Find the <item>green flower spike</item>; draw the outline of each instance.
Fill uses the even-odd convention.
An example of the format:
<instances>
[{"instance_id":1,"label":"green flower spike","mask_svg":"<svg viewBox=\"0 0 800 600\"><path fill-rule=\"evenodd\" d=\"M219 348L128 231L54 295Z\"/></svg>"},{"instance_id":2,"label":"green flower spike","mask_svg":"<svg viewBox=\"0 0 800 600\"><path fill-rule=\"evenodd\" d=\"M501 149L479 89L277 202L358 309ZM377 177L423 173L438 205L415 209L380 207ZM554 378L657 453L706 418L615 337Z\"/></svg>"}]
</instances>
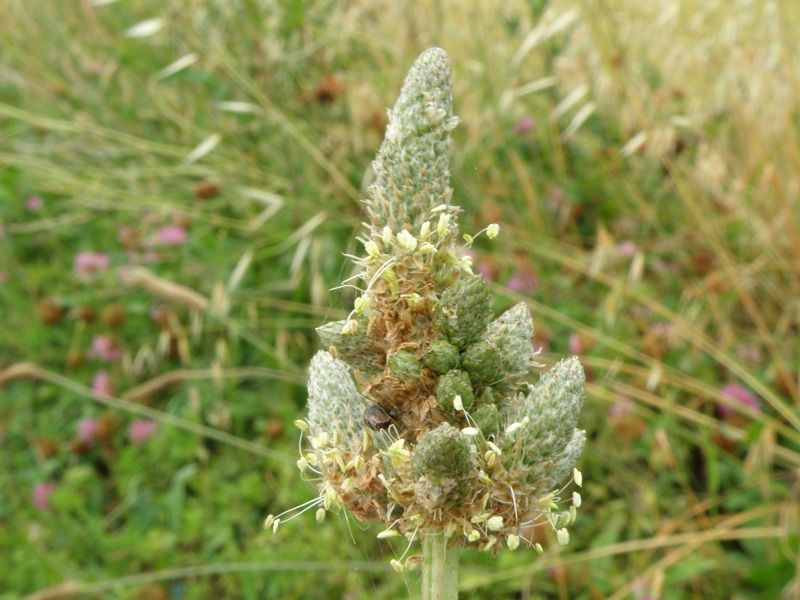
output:
<instances>
[{"instance_id":1,"label":"green flower spike","mask_svg":"<svg viewBox=\"0 0 800 600\"><path fill-rule=\"evenodd\" d=\"M349 319L328 323L316 329L320 338L321 344L324 348L334 348L337 356L353 367L367 373L373 373L383 369L384 354L374 340L367 337L367 321L364 317L359 319Z\"/></svg>"},{"instance_id":2,"label":"green flower spike","mask_svg":"<svg viewBox=\"0 0 800 600\"><path fill-rule=\"evenodd\" d=\"M495 320L491 322L484 332L482 339L471 345L464 351L463 366L474 383L491 384L502 382L509 383L509 379L515 379L526 372L531 366L535 366L532 339L534 331L533 323L528 308L524 303L520 303L505 312Z\"/></svg>"},{"instance_id":3,"label":"green flower spike","mask_svg":"<svg viewBox=\"0 0 800 600\"><path fill-rule=\"evenodd\" d=\"M436 373L442 375L458 367L460 363L460 355L457 347L444 340L435 340L430 343L423 356L423 361L425 365Z\"/></svg>"},{"instance_id":4,"label":"green flower spike","mask_svg":"<svg viewBox=\"0 0 800 600\"><path fill-rule=\"evenodd\" d=\"M416 499L425 509L432 512L437 509L448 506L457 507L465 498L464 494L470 487L469 477L477 474L474 463L474 446L466 435L447 422L421 436L412 458L412 474L416 481L414 487Z\"/></svg>"},{"instance_id":5,"label":"green flower spike","mask_svg":"<svg viewBox=\"0 0 800 600\"><path fill-rule=\"evenodd\" d=\"M453 414L455 410L454 402L456 397L460 397L463 409L470 409L474 401L474 394L468 374L462 371L453 370L439 378L436 387L436 396L440 409L448 414Z\"/></svg>"},{"instance_id":6,"label":"green flower spike","mask_svg":"<svg viewBox=\"0 0 800 600\"><path fill-rule=\"evenodd\" d=\"M571 476L580 487L582 477L575 467L585 441L585 433L576 427L584 395L584 372L576 357L559 363L534 386L525 382L536 357L532 345L533 323L527 306L521 302L492 321L490 290L484 279L473 274L466 250L480 232L494 240L500 228L493 223L474 236L459 234L449 181L450 132L458 122L452 114L451 66L446 53L437 47L424 52L412 67L389 119L386 136L373 165L374 178L364 199L368 217L362 241L364 256L353 257L360 270L355 282L361 290L349 318L317 329L324 349L315 355L309 368L307 421L296 422L307 440L297 466L317 477L320 496L299 511L313 510L319 523L330 510L346 510L359 519L383 522L382 539L398 533L422 542L423 599L457 597L458 548L467 547L487 551L514 550L527 541L521 531L542 520L550 524L560 544L569 542L568 524L574 521L581 495L574 493L569 511L560 512L562 484ZM264 525L277 531L284 515L268 516ZM399 573L412 563L399 559L390 563Z\"/></svg>"},{"instance_id":7,"label":"green flower spike","mask_svg":"<svg viewBox=\"0 0 800 600\"><path fill-rule=\"evenodd\" d=\"M335 358L328 351L319 351L313 358L309 367L308 400L309 414L308 418L309 434L314 438L326 437L331 441L338 437L341 444L350 451L361 445L364 413L368 403L357 389L347 364Z\"/></svg>"},{"instance_id":8,"label":"green flower spike","mask_svg":"<svg viewBox=\"0 0 800 600\"><path fill-rule=\"evenodd\" d=\"M539 485L543 491L554 487L571 473L582 451L585 440L585 431L575 429L583 402L585 379L583 369L577 357L559 362L549 373L542 376L538 384L530 387L527 395L519 394L507 409L507 418L513 423L526 423L525 427L506 433L500 441L507 459L507 468L517 470L516 475L532 485Z\"/></svg>"},{"instance_id":9,"label":"green flower spike","mask_svg":"<svg viewBox=\"0 0 800 600\"><path fill-rule=\"evenodd\" d=\"M419 378L421 367L419 360L415 357L413 353L407 350L398 350L389 358L389 368L391 375L407 385L414 385Z\"/></svg>"},{"instance_id":10,"label":"green flower spike","mask_svg":"<svg viewBox=\"0 0 800 600\"><path fill-rule=\"evenodd\" d=\"M457 126L459 120L452 115L451 64L444 50L433 47L420 56L409 73L396 104L389 114L389 121L384 141L372 166L375 178L368 191L367 208L373 230L381 230L387 225L393 233L408 227L411 233L420 232L425 222L432 222L431 209L440 205L449 205L452 194L449 184L449 154L452 130ZM444 231L439 231L439 237L445 237L450 229L446 226ZM440 222L440 215L432 223Z\"/></svg>"},{"instance_id":11,"label":"green flower spike","mask_svg":"<svg viewBox=\"0 0 800 600\"><path fill-rule=\"evenodd\" d=\"M478 340L483 333L491 317L491 296L486 282L480 275L463 279L444 291L441 297L436 318L436 326L440 333L448 339L456 348L462 348Z\"/></svg>"}]
</instances>

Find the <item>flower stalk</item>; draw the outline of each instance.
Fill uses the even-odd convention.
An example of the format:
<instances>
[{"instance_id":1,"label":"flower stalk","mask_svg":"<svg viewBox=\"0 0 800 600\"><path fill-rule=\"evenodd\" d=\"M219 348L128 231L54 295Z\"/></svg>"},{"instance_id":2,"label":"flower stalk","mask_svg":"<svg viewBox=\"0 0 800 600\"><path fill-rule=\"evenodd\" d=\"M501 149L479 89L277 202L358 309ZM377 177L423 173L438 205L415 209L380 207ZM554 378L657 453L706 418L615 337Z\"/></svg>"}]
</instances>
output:
<instances>
[{"instance_id":1,"label":"flower stalk","mask_svg":"<svg viewBox=\"0 0 800 600\"><path fill-rule=\"evenodd\" d=\"M456 546L448 547L448 542L443 530L429 532L422 540L423 557L422 570L422 600L455 600L458 596L458 569L460 553L460 548Z\"/></svg>"}]
</instances>

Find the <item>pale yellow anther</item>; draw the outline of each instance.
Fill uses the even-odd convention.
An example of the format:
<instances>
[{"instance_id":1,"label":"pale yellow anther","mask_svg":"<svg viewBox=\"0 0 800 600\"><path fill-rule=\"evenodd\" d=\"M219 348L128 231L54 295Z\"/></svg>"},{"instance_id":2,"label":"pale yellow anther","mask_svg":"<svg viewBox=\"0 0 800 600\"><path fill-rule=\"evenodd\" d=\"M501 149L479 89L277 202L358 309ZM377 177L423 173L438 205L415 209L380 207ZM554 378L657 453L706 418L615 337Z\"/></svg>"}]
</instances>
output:
<instances>
[{"instance_id":1,"label":"pale yellow anther","mask_svg":"<svg viewBox=\"0 0 800 600\"><path fill-rule=\"evenodd\" d=\"M393 529L387 529L377 534L377 539L386 539L402 535L397 531Z\"/></svg>"},{"instance_id":2,"label":"pale yellow anther","mask_svg":"<svg viewBox=\"0 0 800 600\"><path fill-rule=\"evenodd\" d=\"M342 472L347 472L346 465L341 454L341 452L337 451L333 454L333 457L337 465Z\"/></svg>"},{"instance_id":3,"label":"pale yellow anther","mask_svg":"<svg viewBox=\"0 0 800 600\"><path fill-rule=\"evenodd\" d=\"M315 449L320 449L326 447L329 443L329 437L328 433L323 431L317 435L310 438L311 445Z\"/></svg>"},{"instance_id":4,"label":"pale yellow anther","mask_svg":"<svg viewBox=\"0 0 800 600\"><path fill-rule=\"evenodd\" d=\"M491 441L486 440L487 446L498 456L502 456L502 450L495 444Z\"/></svg>"},{"instance_id":5,"label":"pale yellow anther","mask_svg":"<svg viewBox=\"0 0 800 600\"><path fill-rule=\"evenodd\" d=\"M385 452L391 459L393 463L400 463L407 462L411 457L410 451L404 448L405 440L401 438L393 443Z\"/></svg>"},{"instance_id":6,"label":"pale yellow anther","mask_svg":"<svg viewBox=\"0 0 800 600\"><path fill-rule=\"evenodd\" d=\"M430 221L425 221L421 227L419 236L421 240L425 240L429 235L431 230L431 226Z\"/></svg>"},{"instance_id":7,"label":"pale yellow anther","mask_svg":"<svg viewBox=\"0 0 800 600\"><path fill-rule=\"evenodd\" d=\"M358 322L351 319L346 322L342 328L341 334L345 335L354 335L358 330Z\"/></svg>"},{"instance_id":8,"label":"pale yellow anther","mask_svg":"<svg viewBox=\"0 0 800 600\"><path fill-rule=\"evenodd\" d=\"M505 433L509 435L515 432L522 427L522 424L518 422L515 422L506 427L505 432Z\"/></svg>"},{"instance_id":9,"label":"pale yellow anther","mask_svg":"<svg viewBox=\"0 0 800 600\"><path fill-rule=\"evenodd\" d=\"M380 254L380 250L376 242L371 240L365 242L364 246L367 253L370 257L376 257Z\"/></svg>"},{"instance_id":10,"label":"pale yellow anther","mask_svg":"<svg viewBox=\"0 0 800 600\"><path fill-rule=\"evenodd\" d=\"M398 233L397 236L398 241L407 251L412 252L416 249L417 243L417 239L405 230Z\"/></svg>"},{"instance_id":11,"label":"pale yellow anther","mask_svg":"<svg viewBox=\"0 0 800 600\"><path fill-rule=\"evenodd\" d=\"M323 506L325 510L329 510L336 502L338 498L336 491L332 487L327 487L325 490L323 500Z\"/></svg>"},{"instance_id":12,"label":"pale yellow anther","mask_svg":"<svg viewBox=\"0 0 800 600\"><path fill-rule=\"evenodd\" d=\"M516 550L519 546L520 542L520 537L514 534L509 534L506 539L507 547L512 551Z\"/></svg>"},{"instance_id":13,"label":"pale yellow anther","mask_svg":"<svg viewBox=\"0 0 800 600\"><path fill-rule=\"evenodd\" d=\"M449 223L451 218L449 214L444 213L440 215L437 227L437 231L439 238L443 238L447 236Z\"/></svg>"},{"instance_id":14,"label":"pale yellow anther","mask_svg":"<svg viewBox=\"0 0 800 600\"><path fill-rule=\"evenodd\" d=\"M486 463L487 467L492 468L496 463L496 459L497 455L494 451L490 450L484 454L484 460Z\"/></svg>"},{"instance_id":15,"label":"pale yellow anther","mask_svg":"<svg viewBox=\"0 0 800 600\"><path fill-rule=\"evenodd\" d=\"M560 528L556 534L558 543L563 546L569 544L569 531L565 528Z\"/></svg>"},{"instance_id":16,"label":"pale yellow anther","mask_svg":"<svg viewBox=\"0 0 800 600\"><path fill-rule=\"evenodd\" d=\"M402 574L405 570L405 568L403 564L399 561L395 559L390 560L390 564L395 571L399 574Z\"/></svg>"},{"instance_id":17,"label":"pale yellow anther","mask_svg":"<svg viewBox=\"0 0 800 600\"><path fill-rule=\"evenodd\" d=\"M578 487L582 487L582 473L576 468L574 468L573 473L573 479Z\"/></svg>"},{"instance_id":18,"label":"pale yellow anther","mask_svg":"<svg viewBox=\"0 0 800 600\"><path fill-rule=\"evenodd\" d=\"M370 304L370 298L365 296L359 296L354 301L354 310L356 314L361 315L364 311Z\"/></svg>"},{"instance_id":19,"label":"pale yellow anther","mask_svg":"<svg viewBox=\"0 0 800 600\"><path fill-rule=\"evenodd\" d=\"M486 526L488 530L493 531L497 531L503 527L503 516L496 515L489 518L486 522Z\"/></svg>"}]
</instances>

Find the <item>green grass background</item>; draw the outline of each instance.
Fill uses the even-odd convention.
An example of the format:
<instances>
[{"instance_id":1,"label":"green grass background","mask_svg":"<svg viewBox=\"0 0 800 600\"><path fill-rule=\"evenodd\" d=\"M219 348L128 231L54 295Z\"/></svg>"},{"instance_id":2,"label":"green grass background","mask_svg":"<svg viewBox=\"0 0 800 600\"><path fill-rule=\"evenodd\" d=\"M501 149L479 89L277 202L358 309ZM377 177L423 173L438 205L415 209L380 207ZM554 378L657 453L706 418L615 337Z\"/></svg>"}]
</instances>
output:
<instances>
[{"instance_id":1,"label":"green grass background","mask_svg":"<svg viewBox=\"0 0 800 600\"><path fill-rule=\"evenodd\" d=\"M316 346L314 327L345 315L353 297L332 289L354 271L342 254L355 251L367 170L383 135L385 117L416 54L433 44L446 48L454 63L455 111L463 119L454 137L452 182L465 233L499 222L501 237L476 249L476 263L493 277L496 311L524 298L530 305L546 363L578 350L588 374L583 506L567 548L546 540L543 557L530 550L463 557L460 586L463 598L800 598L800 392L800 131L798 127L800 6L793 0L656 0L367 1L287 0L94 1L3 0L0 24L0 380L0 598L414 598L417 574L396 575L387 565L406 545L374 539L381 527L334 515L318 526L310 512L272 533L260 530L262 519L316 496L295 468L298 433L291 423L305 414L305 367ZM186 244L130 253L119 232L147 241L176 221L189 231ZM72 264L79 251L107 252L112 266L89 280L77 277ZM105 418L107 440L88 449L75 444L77 423L86 418ZM85 356L95 335L111 335L123 357L110 365ZM157 433L142 445L129 443L127 427L141 417L158 421ZM761 403L752 411L721 393L731 384L745 386ZM109 373L115 396L95 396L89 384L101 368ZM41 482L55 485L48 509L36 508L31 491ZM77 318L81 309L124 312L124 320ZM137 265L156 277L148 287L130 279ZM150 35L137 38L135 26L152 19ZM31 195L43 199L39 211L25 206ZM521 292L510 282L536 280Z\"/></svg>"}]
</instances>

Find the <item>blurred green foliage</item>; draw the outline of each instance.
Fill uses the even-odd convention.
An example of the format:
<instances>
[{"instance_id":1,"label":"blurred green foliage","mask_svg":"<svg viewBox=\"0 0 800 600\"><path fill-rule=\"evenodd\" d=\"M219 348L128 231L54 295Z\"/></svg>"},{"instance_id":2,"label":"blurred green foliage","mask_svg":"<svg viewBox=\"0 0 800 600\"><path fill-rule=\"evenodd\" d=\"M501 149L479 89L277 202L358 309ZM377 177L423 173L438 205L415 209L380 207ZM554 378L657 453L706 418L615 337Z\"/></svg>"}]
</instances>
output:
<instances>
[{"instance_id":1,"label":"blurred green foliage","mask_svg":"<svg viewBox=\"0 0 800 600\"><path fill-rule=\"evenodd\" d=\"M272 534L259 529L264 516L300 504L317 493L295 469L298 434L291 422L304 414L304 369L316 346L314 326L345 316L331 307L348 304L348 290L329 292L350 274L364 184L392 102L410 62L425 46L443 45L455 63L457 129L452 171L464 232L500 222L501 237L476 249L475 264L494 282L495 310L527 298L547 362L578 353L591 378L585 416L584 507L568 548L538 557L533 551L463 557L461 588L464 598L766 598L797 590L800 326L798 177L797 74L790 57L800 22L793 2L717 3L596 1L427 2L417 3L241 0L229 1L63 3L11 0L6 9L0 83L0 497L0 599L11 599L75 581L74 598L413 598L416 582L387 568L406 544L377 541L373 529L340 517L318 526L307 514ZM90 275L75 267L79 252L103 253L110 265ZM136 442L130 427L140 420L157 422L151 436ZM184 243L160 243L166 227L186 231ZM135 37L134 25L160 18L151 36ZM80 439L82 421L99 423L90 443ZM132 284L135 268L146 268L155 284ZM185 298L191 291L208 303L202 311ZM98 344L120 357L105 362ZM748 409L742 391L759 402Z\"/></svg>"}]
</instances>

